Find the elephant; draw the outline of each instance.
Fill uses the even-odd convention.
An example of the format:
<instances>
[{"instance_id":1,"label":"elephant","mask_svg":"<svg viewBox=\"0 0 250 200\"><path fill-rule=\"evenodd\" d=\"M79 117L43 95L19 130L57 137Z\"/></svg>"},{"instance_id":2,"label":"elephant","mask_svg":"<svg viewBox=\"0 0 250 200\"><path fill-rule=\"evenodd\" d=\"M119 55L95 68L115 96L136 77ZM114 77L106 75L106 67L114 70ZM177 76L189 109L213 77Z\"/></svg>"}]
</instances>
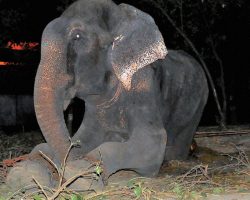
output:
<instances>
[{"instance_id":1,"label":"elephant","mask_svg":"<svg viewBox=\"0 0 250 200\"><path fill-rule=\"evenodd\" d=\"M132 6L125 4L118 5L110 0L78 0L66 9L61 16L55 19L46 26L42 35L41 52L41 59L35 80L34 93L34 102L36 115L39 125L47 143L41 144L34 149L31 155L35 155L38 150L44 149L57 164L62 163L70 143L77 141L80 146L71 149L68 159L72 161L82 159L92 161L101 159L106 178L120 169L126 169L133 170L144 176L156 176L163 162L175 159L183 159L187 158L192 140L206 104L208 93L208 87L205 75L200 65L193 57L181 50L167 50L161 33L151 16ZM74 135L70 136L63 117L63 112L68 106L71 100L76 97L85 101L85 111L83 120L79 128Z\"/></svg>"}]
</instances>

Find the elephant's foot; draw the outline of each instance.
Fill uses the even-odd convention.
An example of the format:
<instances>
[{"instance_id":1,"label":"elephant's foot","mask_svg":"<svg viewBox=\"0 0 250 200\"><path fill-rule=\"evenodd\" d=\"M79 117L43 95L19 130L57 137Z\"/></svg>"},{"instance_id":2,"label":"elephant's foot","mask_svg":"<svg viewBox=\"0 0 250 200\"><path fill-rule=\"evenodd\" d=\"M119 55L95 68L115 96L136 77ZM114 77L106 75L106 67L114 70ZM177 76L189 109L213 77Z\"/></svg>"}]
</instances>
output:
<instances>
[{"instance_id":1,"label":"elephant's foot","mask_svg":"<svg viewBox=\"0 0 250 200\"><path fill-rule=\"evenodd\" d=\"M28 160L19 163L11 169L7 176L6 184L14 191L24 187L26 192L32 192L38 189L37 185L35 181L36 181L43 186L45 186L49 188L53 188L56 184L57 179L55 179L55 174L53 170L51 170L55 168L49 162L44 159L40 152L40 151L53 160L52 152L46 143L44 143L36 146L33 150L27 157ZM30 186L27 188L25 187Z\"/></svg>"},{"instance_id":2,"label":"elephant's foot","mask_svg":"<svg viewBox=\"0 0 250 200\"><path fill-rule=\"evenodd\" d=\"M65 184L68 180L69 183L68 188L72 190L78 191L82 191L91 190L99 191L103 189L104 185L102 181L102 178L98 176L94 173L95 169L94 171L95 166L94 166L88 161L83 159L79 159L81 160L69 161L67 164L65 170L64 177L66 181ZM72 181L72 182L69 181L73 180Z\"/></svg>"},{"instance_id":3,"label":"elephant's foot","mask_svg":"<svg viewBox=\"0 0 250 200\"><path fill-rule=\"evenodd\" d=\"M24 161L20 163L11 169L7 177L6 183L12 191L16 191L23 188L26 193L31 193L40 190L39 186L36 184L38 183L46 190L48 188L53 189L51 188L57 189L59 184L58 179L55 179L50 169L36 161L32 161L28 160L29 161ZM71 161L66 165L64 174L63 183L61 184L66 184L66 188L71 190L78 191L84 191L91 190L100 191L104 186L101 178L100 178L93 172L95 167L89 168L91 164L87 161L82 159L82 160Z\"/></svg>"},{"instance_id":4,"label":"elephant's foot","mask_svg":"<svg viewBox=\"0 0 250 200\"><path fill-rule=\"evenodd\" d=\"M10 171L7 176L6 183L13 191L15 191L24 187L26 192L32 192L38 189L38 187L35 182L36 180L40 185L45 186L51 188L55 186L55 182L50 178L52 177L49 170L44 166L37 162L36 162L28 160L27 161L23 161L19 163L13 168Z\"/></svg>"},{"instance_id":5,"label":"elephant's foot","mask_svg":"<svg viewBox=\"0 0 250 200\"><path fill-rule=\"evenodd\" d=\"M64 183L68 183L67 187L73 190L79 190L83 191L90 190L100 190L103 186L102 182L98 179L97 178L94 173L89 173L85 175L86 172L90 170L89 167L91 166L91 162L87 161L82 158L80 160L80 158L76 160L72 155L75 155L73 154L69 154L66 161L65 170L63 177L63 181ZM49 161L43 156L47 156L54 164L61 171L62 167L57 160L55 155L47 143L43 143L36 146L30 155L30 159L35 160L38 162L42 162L48 168L49 168L52 173L53 177L51 178L57 182L62 174L60 175L55 171L55 167L51 165L50 161ZM71 149L70 153L75 149ZM43 155L40 155L42 151ZM62 173L62 171L59 172Z\"/></svg>"},{"instance_id":6,"label":"elephant's foot","mask_svg":"<svg viewBox=\"0 0 250 200\"><path fill-rule=\"evenodd\" d=\"M164 161L179 160L186 160L188 158L189 150L189 145L176 145L172 146L166 146Z\"/></svg>"}]
</instances>

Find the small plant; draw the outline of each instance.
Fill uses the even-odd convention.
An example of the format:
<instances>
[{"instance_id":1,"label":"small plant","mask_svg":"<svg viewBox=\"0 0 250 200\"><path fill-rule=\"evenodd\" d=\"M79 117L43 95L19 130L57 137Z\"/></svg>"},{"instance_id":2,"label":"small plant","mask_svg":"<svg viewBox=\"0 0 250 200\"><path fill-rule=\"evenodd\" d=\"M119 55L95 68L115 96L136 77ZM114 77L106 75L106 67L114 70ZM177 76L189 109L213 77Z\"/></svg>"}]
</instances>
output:
<instances>
[{"instance_id":1,"label":"small plant","mask_svg":"<svg viewBox=\"0 0 250 200\"><path fill-rule=\"evenodd\" d=\"M37 194L36 193L33 197L33 200L43 200L41 196Z\"/></svg>"},{"instance_id":2,"label":"small plant","mask_svg":"<svg viewBox=\"0 0 250 200\"><path fill-rule=\"evenodd\" d=\"M72 194L70 200L84 200L84 199L81 195L77 194Z\"/></svg>"},{"instance_id":3,"label":"small plant","mask_svg":"<svg viewBox=\"0 0 250 200\"><path fill-rule=\"evenodd\" d=\"M97 165L95 168L95 172L99 177L103 171L103 170L100 165Z\"/></svg>"},{"instance_id":4,"label":"small plant","mask_svg":"<svg viewBox=\"0 0 250 200\"><path fill-rule=\"evenodd\" d=\"M127 186L131 191L132 189L133 195L134 195L136 199L140 199L143 196L145 200L151 199L151 195L154 191L144 186L143 187L143 182L141 181L136 181L136 179L143 179L141 178L146 179L143 177L138 177L133 179L132 179L128 181Z\"/></svg>"},{"instance_id":5,"label":"small plant","mask_svg":"<svg viewBox=\"0 0 250 200\"><path fill-rule=\"evenodd\" d=\"M138 199L141 197L142 193L143 190L140 182L138 183L135 182L135 179L130 179L132 180L129 180L127 184L128 188L132 190L137 200Z\"/></svg>"},{"instance_id":6,"label":"small plant","mask_svg":"<svg viewBox=\"0 0 250 200\"><path fill-rule=\"evenodd\" d=\"M177 182L172 190L173 193L176 194L177 198L179 199L183 199L184 193L183 187L181 186L180 186Z\"/></svg>"},{"instance_id":7,"label":"small plant","mask_svg":"<svg viewBox=\"0 0 250 200\"><path fill-rule=\"evenodd\" d=\"M212 194L220 194L224 192L225 191L224 188L220 187L215 187L212 192L214 193Z\"/></svg>"}]
</instances>

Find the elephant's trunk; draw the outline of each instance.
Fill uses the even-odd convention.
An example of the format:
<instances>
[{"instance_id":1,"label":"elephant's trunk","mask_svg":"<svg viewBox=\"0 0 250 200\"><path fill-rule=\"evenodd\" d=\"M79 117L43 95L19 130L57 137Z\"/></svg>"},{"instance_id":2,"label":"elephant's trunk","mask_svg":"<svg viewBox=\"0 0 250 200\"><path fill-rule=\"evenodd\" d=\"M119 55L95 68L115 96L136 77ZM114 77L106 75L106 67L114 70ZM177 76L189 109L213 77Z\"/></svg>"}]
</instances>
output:
<instances>
[{"instance_id":1,"label":"elephant's trunk","mask_svg":"<svg viewBox=\"0 0 250 200\"><path fill-rule=\"evenodd\" d=\"M44 35L42 40L41 59L40 65L39 65L35 81L34 96L34 100L35 110L38 122L42 132L47 142L51 147L54 151L55 155L59 162L62 162L70 144L69 135L64 119L63 110L63 104L64 94L65 88L69 81L69 78L65 76L66 73L62 66L65 65L65 54L63 46L63 42L58 38L52 37L47 34Z\"/></svg>"}]
</instances>

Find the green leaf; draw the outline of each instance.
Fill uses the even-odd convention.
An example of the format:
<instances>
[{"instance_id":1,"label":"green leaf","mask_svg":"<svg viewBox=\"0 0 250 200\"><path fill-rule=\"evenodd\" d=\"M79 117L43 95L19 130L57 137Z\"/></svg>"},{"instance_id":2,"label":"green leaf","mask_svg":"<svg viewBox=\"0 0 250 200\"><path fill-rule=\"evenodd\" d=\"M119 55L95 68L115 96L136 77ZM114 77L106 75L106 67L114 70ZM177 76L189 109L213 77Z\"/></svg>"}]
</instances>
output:
<instances>
[{"instance_id":1,"label":"green leaf","mask_svg":"<svg viewBox=\"0 0 250 200\"><path fill-rule=\"evenodd\" d=\"M191 191L190 194L190 199L195 199L193 200L198 199L198 193L195 191Z\"/></svg>"},{"instance_id":2,"label":"green leaf","mask_svg":"<svg viewBox=\"0 0 250 200\"><path fill-rule=\"evenodd\" d=\"M204 198L208 197L207 196L207 194L205 192L201 192L201 196Z\"/></svg>"},{"instance_id":3,"label":"green leaf","mask_svg":"<svg viewBox=\"0 0 250 200\"><path fill-rule=\"evenodd\" d=\"M42 200L42 198L38 195L37 194L33 196L33 200Z\"/></svg>"},{"instance_id":4,"label":"green leaf","mask_svg":"<svg viewBox=\"0 0 250 200\"><path fill-rule=\"evenodd\" d=\"M71 196L71 200L83 200L82 196L81 196L77 194L72 194Z\"/></svg>"},{"instance_id":5,"label":"green leaf","mask_svg":"<svg viewBox=\"0 0 250 200\"><path fill-rule=\"evenodd\" d=\"M238 188L238 192L241 193L245 193L250 191L244 188Z\"/></svg>"},{"instance_id":6,"label":"green leaf","mask_svg":"<svg viewBox=\"0 0 250 200\"><path fill-rule=\"evenodd\" d=\"M141 196L142 192L142 188L137 186L137 187L134 188L134 193L137 199L138 198Z\"/></svg>"},{"instance_id":7,"label":"green leaf","mask_svg":"<svg viewBox=\"0 0 250 200\"><path fill-rule=\"evenodd\" d=\"M103 195L99 197L98 200L106 200L107 199L105 195Z\"/></svg>"},{"instance_id":8,"label":"green leaf","mask_svg":"<svg viewBox=\"0 0 250 200\"><path fill-rule=\"evenodd\" d=\"M182 189L180 185L176 184L172 191L178 195L181 195L183 193Z\"/></svg>"},{"instance_id":9,"label":"green leaf","mask_svg":"<svg viewBox=\"0 0 250 200\"><path fill-rule=\"evenodd\" d=\"M98 165L97 167L96 165L95 171L98 176L100 176L103 171L103 169Z\"/></svg>"},{"instance_id":10,"label":"green leaf","mask_svg":"<svg viewBox=\"0 0 250 200\"><path fill-rule=\"evenodd\" d=\"M135 181L132 179L127 182L127 187L131 189L135 187Z\"/></svg>"},{"instance_id":11,"label":"green leaf","mask_svg":"<svg viewBox=\"0 0 250 200\"><path fill-rule=\"evenodd\" d=\"M213 189L213 193L215 194L219 194L223 192L224 190L224 189L220 187L217 187Z\"/></svg>"}]
</instances>

